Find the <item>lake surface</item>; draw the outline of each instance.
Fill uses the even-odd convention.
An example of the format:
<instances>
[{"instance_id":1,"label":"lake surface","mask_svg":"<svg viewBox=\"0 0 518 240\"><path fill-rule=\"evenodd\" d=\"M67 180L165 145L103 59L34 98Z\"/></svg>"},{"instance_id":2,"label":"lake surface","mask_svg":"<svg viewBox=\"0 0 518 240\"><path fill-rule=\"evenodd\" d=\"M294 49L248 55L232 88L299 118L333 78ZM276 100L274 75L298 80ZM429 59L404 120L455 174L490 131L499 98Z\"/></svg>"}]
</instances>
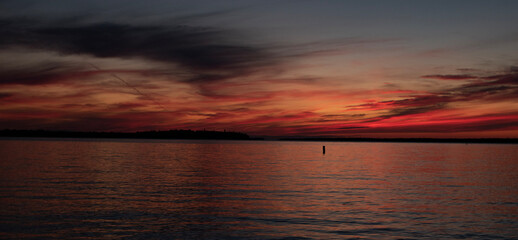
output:
<instances>
[{"instance_id":1,"label":"lake surface","mask_svg":"<svg viewBox=\"0 0 518 240\"><path fill-rule=\"evenodd\" d=\"M518 145L496 144L382 143L308 142L151 140L12 139L0 139L0 238L19 239L297 239L518 239ZM322 154L322 145L326 145L326 155Z\"/></svg>"}]
</instances>

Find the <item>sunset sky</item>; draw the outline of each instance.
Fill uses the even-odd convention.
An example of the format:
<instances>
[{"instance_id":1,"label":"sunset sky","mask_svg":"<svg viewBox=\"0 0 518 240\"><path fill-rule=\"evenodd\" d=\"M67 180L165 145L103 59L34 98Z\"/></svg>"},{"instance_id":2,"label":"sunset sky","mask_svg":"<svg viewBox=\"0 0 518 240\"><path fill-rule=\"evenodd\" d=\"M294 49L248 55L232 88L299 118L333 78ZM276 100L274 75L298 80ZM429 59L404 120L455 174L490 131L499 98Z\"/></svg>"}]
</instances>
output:
<instances>
[{"instance_id":1,"label":"sunset sky","mask_svg":"<svg viewBox=\"0 0 518 240\"><path fill-rule=\"evenodd\" d=\"M34 1L0 0L0 129L32 129L90 131L134 131L179 129L240 131L252 136L281 137L518 137L518 1L439 0L431 1L390 0L370 1L239 1L99 0Z\"/></svg>"}]
</instances>

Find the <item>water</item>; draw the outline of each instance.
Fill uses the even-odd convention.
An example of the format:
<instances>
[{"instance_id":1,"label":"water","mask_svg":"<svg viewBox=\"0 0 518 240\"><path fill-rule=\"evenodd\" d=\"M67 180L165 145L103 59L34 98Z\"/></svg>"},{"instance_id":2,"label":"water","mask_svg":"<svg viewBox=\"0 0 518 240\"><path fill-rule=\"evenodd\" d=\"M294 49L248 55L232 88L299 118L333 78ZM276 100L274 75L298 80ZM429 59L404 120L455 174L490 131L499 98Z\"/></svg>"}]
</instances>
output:
<instances>
[{"instance_id":1,"label":"water","mask_svg":"<svg viewBox=\"0 0 518 240\"><path fill-rule=\"evenodd\" d=\"M74 140L28 139L22 140L2 139L0 145L0 238L13 239L310 239L518 239L518 146L501 144L363 143L236 141ZM326 145L326 154L322 155L322 145Z\"/></svg>"}]
</instances>

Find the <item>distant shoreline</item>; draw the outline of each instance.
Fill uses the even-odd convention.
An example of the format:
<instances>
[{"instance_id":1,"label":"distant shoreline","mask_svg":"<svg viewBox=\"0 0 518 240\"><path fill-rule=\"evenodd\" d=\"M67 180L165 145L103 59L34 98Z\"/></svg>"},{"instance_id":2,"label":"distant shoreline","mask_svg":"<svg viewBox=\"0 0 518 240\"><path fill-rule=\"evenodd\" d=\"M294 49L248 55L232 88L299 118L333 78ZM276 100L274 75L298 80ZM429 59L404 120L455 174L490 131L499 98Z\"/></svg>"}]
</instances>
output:
<instances>
[{"instance_id":1,"label":"distant shoreline","mask_svg":"<svg viewBox=\"0 0 518 240\"><path fill-rule=\"evenodd\" d=\"M506 144L518 144L518 138L446 138L383 138L283 138L279 141L304 141L327 142L389 142L412 143L483 143Z\"/></svg>"}]
</instances>

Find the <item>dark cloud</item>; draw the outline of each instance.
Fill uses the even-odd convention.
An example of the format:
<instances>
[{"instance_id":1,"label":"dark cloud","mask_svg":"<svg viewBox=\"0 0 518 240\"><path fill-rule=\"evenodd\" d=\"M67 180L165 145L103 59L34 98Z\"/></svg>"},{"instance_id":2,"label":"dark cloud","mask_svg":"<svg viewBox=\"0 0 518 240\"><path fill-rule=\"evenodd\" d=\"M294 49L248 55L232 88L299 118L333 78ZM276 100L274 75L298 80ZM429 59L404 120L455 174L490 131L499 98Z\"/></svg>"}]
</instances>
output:
<instances>
[{"instance_id":1,"label":"dark cloud","mask_svg":"<svg viewBox=\"0 0 518 240\"><path fill-rule=\"evenodd\" d=\"M102 58L110 57L127 58L137 57L174 64L181 67L193 76L187 80L200 82L207 81L216 81L245 74L255 69L272 64L273 59L266 49L241 43L237 33L230 31L214 28L163 25L151 26L139 26L106 22L102 23L75 25L64 25L56 26L29 20L19 21L5 19L0 22L0 48L19 47L42 49L58 52L64 54L87 54Z\"/></svg>"},{"instance_id":2,"label":"dark cloud","mask_svg":"<svg viewBox=\"0 0 518 240\"><path fill-rule=\"evenodd\" d=\"M393 101L389 101L390 105L395 106L415 108L421 108L424 106L431 106L451 101L453 96L447 92L443 93L439 92L441 93L422 95L418 95L411 98Z\"/></svg>"},{"instance_id":3,"label":"dark cloud","mask_svg":"<svg viewBox=\"0 0 518 240\"><path fill-rule=\"evenodd\" d=\"M383 101L352 106L347 107L352 110L374 110L389 111L388 113L371 119L368 119L364 122L374 122L394 117L398 117L425 113L448 108L450 103L457 102L474 101L472 100L487 101L518 100L518 73L514 71L509 71L505 73L496 75L490 75L483 77L476 77L470 76L474 81L452 88L420 95L415 95L409 98L398 100ZM463 76L467 77L468 75L428 75L431 76Z\"/></svg>"},{"instance_id":4,"label":"dark cloud","mask_svg":"<svg viewBox=\"0 0 518 240\"><path fill-rule=\"evenodd\" d=\"M7 69L0 65L0 85L10 84L37 85L53 83L63 81L66 77L75 72L80 70L80 67L61 63L53 62L49 62L36 65L26 66L19 66L15 68Z\"/></svg>"},{"instance_id":5,"label":"dark cloud","mask_svg":"<svg viewBox=\"0 0 518 240\"><path fill-rule=\"evenodd\" d=\"M16 94L11 93L8 93L0 92L0 100L9 98L15 95Z\"/></svg>"},{"instance_id":6,"label":"dark cloud","mask_svg":"<svg viewBox=\"0 0 518 240\"><path fill-rule=\"evenodd\" d=\"M478 71L478 69L472 68L458 68L455 70L462 72L474 72Z\"/></svg>"},{"instance_id":7,"label":"dark cloud","mask_svg":"<svg viewBox=\"0 0 518 240\"><path fill-rule=\"evenodd\" d=\"M418 114L424 113L444 108L445 104L446 103L435 103L435 104L420 106L421 107L403 108L396 108L391 110L390 113L381 117L385 119L388 118L402 116Z\"/></svg>"},{"instance_id":8,"label":"dark cloud","mask_svg":"<svg viewBox=\"0 0 518 240\"><path fill-rule=\"evenodd\" d=\"M342 127L338 129L346 130L359 129L364 129L368 127L358 126L345 126L347 127Z\"/></svg>"},{"instance_id":9,"label":"dark cloud","mask_svg":"<svg viewBox=\"0 0 518 240\"><path fill-rule=\"evenodd\" d=\"M518 73L514 72L508 72L508 73L486 77L481 78L476 82L462 85L456 88L450 90L450 95L454 96L456 101L464 101L477 99L489 101L494 100L509 100L518 98L518 94L516 94L518 90Z\"/></svg>"},{"instance_id":10,"label":"dark cloud","mask_svg":"<svg viewBox=\"0 0 518 240\"><path fill-rule=\"evenodd\" d=\"M425 75L421 77L424 78L435 79L444 80L464 80L477 78L478 77L466 74L453 74L451 75Z\"/></svg>"},{"instance_id":11,"label":"dark cloud","mask_svg":"<svg viewBox=\"0 0 518 240\"><path fill-rule=\"evenodd\" d=\"M86 79L93 76L105 74L110 75L113 79L121 81L125 84L129 84L125 80L120 78L117 74L133 74L143 76L147 76L153 74L164 74L160 71L156 70L141 70L111 69L103 70L88 64L80 64L61 62L46 62L43 60L38 64L32 64L16 66L0 66L0 85L11 85L15 84L28 85L41 85L59 83L63 83L70 80ZM140 84L138 85L130 85L128 86L141 95L143 95L136 87L142 88L146 86Z\"/></svg>"},{"instance_id":12,"label":"dark cloud","mask_svg":"<svg viewBox=\"0 0 518 240\"><path fill-rule=\"evenodd\" d=\"M488 100L495 97L501 98L502 97L510 99L518 98L518 96L508 93L515 92L518 88L518 73L511 71L497 75L490 75L486 77L478 77L475 81L437 93L433 96L444 96L444 102L455 101L466 101L478 99L481 100ZM418 97L415 99L420 99L423 97Z\"/></svg>"}]
</instances>

